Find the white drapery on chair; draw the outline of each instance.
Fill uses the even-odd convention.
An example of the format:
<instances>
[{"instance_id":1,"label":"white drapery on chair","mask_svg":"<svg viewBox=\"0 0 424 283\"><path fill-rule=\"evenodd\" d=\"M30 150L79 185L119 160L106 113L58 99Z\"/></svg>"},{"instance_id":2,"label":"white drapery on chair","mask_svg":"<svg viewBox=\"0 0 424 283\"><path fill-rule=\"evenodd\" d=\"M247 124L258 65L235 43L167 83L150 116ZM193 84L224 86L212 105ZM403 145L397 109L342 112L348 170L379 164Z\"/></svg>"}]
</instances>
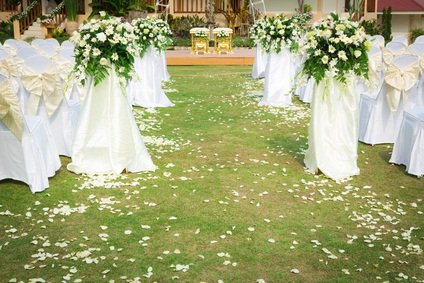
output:
<instances>
[{"instance_id":1,"label":"white drapery on chair","mask_svg":"<svg viewBox=\"0 0 424 283\"><path fill-rule=\"evenodd\" d=\"M370 37L370 40L373 46L375 46L379 48L383 48L385 44L385 40L383 36L379 35L375 35Z\"/></svg>"},{"instance_id":2,"label":"white drapery on chair","mask_svg":"<svg viewBox=\"0 0 424 283\"><path fill-rule=\"evenodd\" d=\"M95 87L92 79L90 82L87 95L83 103L80 117L76 131L72 156L72 162L68 166L68 170L77 173L111 173L120 174L126 168L129 172L152 171L156 169L145 146L133 116L131 107L123 94L118 81L113 65L110 70L110 75Z\"/></svg>"},{"instance_id":3,"label":"white drapery on chair","mask_svg":"<svg viewBox=\"0 0 424 283\"><path fill-rule=\"evenodd\" d=\"M63 87L63 83L59 71L51 60L42 56L34 56L25 60L25 64L22 70L21 78L23 85L28 93L24 103L27 114L34 115L39 115L48 121L52 131L53 135L59 154L67 156L71 156L72 145L74 134L75 123L73 123L71 106L65 98Z\"/></svg>"},{"instance_id":4,"label":"white drapery on chair","mask_svg":"<svg viewBox=\"0 0 424 283\"><path fill-rule=\"evenodd\" d=\"M390 160L391 163L402 164L406 166L406 171L411 174L418 176L424 176L424 111L420 112L414 112L410 113L405 111L400 129L399 134L396 140Z\"/></svg>"},{"instance_id":5,"label":"white drapery on chair","mask_svg":"<svg viewBox=\"0 0 424 283\"><path fill-rule=\"evenodd\" d=\"M47 57L52 58L57 55L58 52L60 48L60 44L58 43L56 39L47 39L45 40L41 39L37 39L32 42L32 46L34 46L37 50L39 54Z\"/></svg>"},{"instance_id":6,"label":"white drapery on chair","mask_svg":"<svg viewBox=\"0 0 424 283\"><path fill-rule=\"evenodd\" d=\"M47 123L40 118L35 116L24 116L20 107L16 92L9 80L5 79L0 76L0 155L2 158L0 164L0 179L12 179L24 182L29 185L30 189L33 193L40 192L49 187L48 177L52 177L60 167L60 162L54 141Z\"/></svg>"},{"instance_id":7,"label":"white drapery on chair","mask_svg":"<svg viewBox=\"0 0 424 283\"><path fill-rule=\"evenodd\" d=\"M371 144L394 143L398 133L402 117L403 110L409 108L412 102L408 100L409 91L418 81L418 57L411 55L402 55L392 60L392 64L388 65L388 70L385 75L385 82L382 86L376 98L365 95L361 95L360 108L360 123L359 140L365 143Z\"/></svg>"},{"instance_id":8,"label":"white drapery on chair","mask_svg":"<svg viewBox=\"0 0 424 283\"><path fill-rule=\"evenodd\" d=\"M265 73L265 88L264 95L259 104L259 106L274 106L283 107L290 106L292 103L291 91L293 86L294 73L295 71L293 65L291 51L287 48L283 48L280 53L271 52L268 56L268 60Z\"/></svg>"},{"instance_id":9,"label":"white drapery on chair","mask_svg":"<svg viewBox=\"0 0 424 283\"><path fill-rule=\"evenodd\" d=\"M422 36L418 36L415 40L414 43L424 43L424 35L420 35Z\"/></svg>"},{"instance_id":10,"label":"white drapery on chair","mask_svg":"<svg viewBox=\"0 0 424 283\"><path fill-rule=\"evenodd\" d=\"M382 49L383 55L383 60L385 64L389 65L395 57L401 55L405 53L407 46L400 42L390 42Z\"/></svg>"},{"instance_id":11,"label":"white drapery on chair","mask_svg":"<svg viewBox=\"0 0 424 283\"><path fill-rule=\"evenodd\" d=\"M252 71L252 78L255 79L264 78L265 76L266 65L268 60L268 53L267 53L262 50L262 46L259 44L257 44L256 49L253 66Z\"/></svg>"},{"instance_id":12,"label":"white drapery on chair","mask_svg":"<svg viewBox=\"0 0 424 283\"><path fill-rule=\"evenodd\" d=\"M25 60L26 58L38 55L38 54L37 50L33 47L29 46L30 47L21 48L16 51L16 57L22 60Z\"/></svg>"},{"instance_id":13,"label":"white drapery on chair","mask_svg":"<svg viewBox=\"0 0 424 283\"><path fill-rule=\"evenodd\" d=\"M142 58L138 57L135 58L135 65L136 75L129 84L127 90L127 98L130 104L149 108L160 107L169 107L174 105L167 97L162 88L161 83L164 74L162 69L158 63L158 58L153 48L149 47L147 51Z\"/></svg>"},{"instance_id":14,"label":"white drapery on chair","mask_svg":"<svg viewBox=\"0 0 424 283\"><path fill-rule=\"evenodd\" d=\"M406 46L408 46L408 36L404 35L395 35L394 37L393 35L391 42L399 42L405 45Z\"/></svg>"}]
</instances>

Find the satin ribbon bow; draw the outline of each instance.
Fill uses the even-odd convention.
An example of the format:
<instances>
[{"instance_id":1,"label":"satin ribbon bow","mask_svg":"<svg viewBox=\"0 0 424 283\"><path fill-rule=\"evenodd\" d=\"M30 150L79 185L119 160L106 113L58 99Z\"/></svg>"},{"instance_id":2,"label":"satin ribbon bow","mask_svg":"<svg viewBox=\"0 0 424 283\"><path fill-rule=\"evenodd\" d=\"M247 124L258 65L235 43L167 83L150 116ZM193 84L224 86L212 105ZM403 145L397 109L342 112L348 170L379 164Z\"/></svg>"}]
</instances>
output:
<instances>
[{"instance_id":1,"label":"satin ribbon bow","mask_svg":"<svg viewBox=\"0 0 424 283\"><path fill-rule=\"evenodd\" d=\"M28 102L27 109L29 115L36 115L38 110L41 97L45 103L48 116L52 116L57 109L64 98L59 74L55 70L51 68L40 74L35 72L31 69L27 67L24 67L22 72L21 79L22 83L29 93L29 98Z\"/></svg>"},{"instance_id":2,"label":"satin ribbon bow","mask_svg":"<svg viewBox=\"0 0 424 283\"><path fill-rule=\"evenodd\" d=\"M406 92L412 88L418 81L419 77L420 69L419 62L413 64L405 69L401 69L391 64L387 69L385 75L385 81L389 87L387 91L387 100L391 111L396 111L399 105L401 97L404 97L404 102L406 99Z\"/></svg>"},{"instance_id":3,"label":"satin ribbon bow","mask_svg":"<svg viewBox=\"0 0 424 283\"><path fill-rule=\"evenodd\" d=\"M13 90L11 83L8 81L4 81L0 83L0 119L9 130L20 140L22 139L24 121L22 111L20 107L19 101L16 94Z\"/></svg>"},{"instance_id":4,"label":"satin ribbon bow","mask_svg":"<svg viewBox=\"0 0 424 283\"><path fill-rule=\"evenodd\" d=\"M7 58L7 59L0 60L0 75L1 75L7 78L14 77L19 77L19 70L22 63L22 61L18 59Z\"/></svg>"},{"instance_id":5,"label":"satin ribbon bow","mask_svg":"<svg viewBox=\"0 0 424 283\"><path fill-rule=\"evenodd\" d=\"M382 57L381 53L375 53L369 57L368 65L369 67L369 80L372 86L378 86L380 81L380 77L378 73L378 72L382 70L383 66Z\"/></svg>"}]
</instances>

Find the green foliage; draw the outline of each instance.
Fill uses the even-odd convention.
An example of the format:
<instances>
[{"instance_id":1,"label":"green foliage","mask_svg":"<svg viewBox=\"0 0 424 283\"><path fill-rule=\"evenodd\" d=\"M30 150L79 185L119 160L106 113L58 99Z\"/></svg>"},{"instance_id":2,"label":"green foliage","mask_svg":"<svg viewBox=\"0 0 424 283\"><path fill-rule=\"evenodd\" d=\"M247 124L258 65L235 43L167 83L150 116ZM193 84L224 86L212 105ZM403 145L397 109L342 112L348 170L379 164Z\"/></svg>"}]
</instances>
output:
<instances>
[{"instance_id":1,"label":"green foliage","mask_svg":"<svg viewBox=\"0 0 424 283\"><path fill-rule=\"evenodd\" d=\"M67 17L69 21L76 21L77 12L78 8L78 4L77 0L64 0L65 5L65 9Z\"/></svg>"},{"instance_id":2,"label":"green foliage","mask_svg":"<svg viewBox=\"0 0 424 283\"><path fill-rule=\"evenodd\" d=\"M176 46L180 46L187 47L191 46L191 39L187 37L174 37L173 40L173 45Z\"/></svg>"},{"instance_id":3,"label":"green foliage","mask_svg":"<svg viewBox=\"0 0 424 283\"><path fill-rule=\"evenodd\" d=\"M175 37L185 38L189 38L190 37L190 33L189 32L191 28L196 27L203 27L207 26L205 18L200 18L198 15L190 16L175 17L171 15L169 15L168 19L168 23Z\"/></svg>"},{"instance_id":4,"label":"green foliage","mask_svg":"<svg viewBox=\"0 0 424 283\"><path fill-rule=\"evenodd\" d=\"M365 20L361 22L361 24L365 31L368 35L380 35L382 32L382 26L378 24L376 20Z\"/></svg>"},{"instance_id":5,"label":"green foliage","mask_svg":"<svg viewBox=\"0 0 424 283\"><path fill-rule=\"evenodd\" d=\"M416 38L422 35L424 35L424 29L422 28L416 28L418 29L413 29L410 33L410 42L414 42Z\"/></svg>"},{"instance_id":6,"label":"green foliage","mask_svg":"<svg viewBox=\"0 0 424 283\"><path fill-rule=\"evenodd\" d=\"M93 10L89 17L90 18L97 15L102 11L105 11L107 14L118 17L128 17L129 11L136 10L141 10L154 11L154 7L150 5L149 6L145 0L103 0L102 3L97 2L93 2L89 4Z\"/></svg>"},{"instance_id":7,"label":"green foliage","mask_svg":"<svg viewBox=\"0 0 424 283\"><path fill-rule=\"evenodd\" d=\"M312 6L308 4L304 4L303 8L303 12L306 13L311 13L312 11Z\"/></svg>"},{"instance_id":8,"label":"green foliage","mask_svg":"<svg viewBox=\"0 0 424 283\"><path fill-rule=\"evenodd\" d=\"M385 39L385 42L387 42L391 41L392 37L391 32L392 28L392 8L389 6L388 8L383 10L382 21L382 35Z\"/></svg>"},{"instance_id":9,"label":"green foliage","mask_svg":"<svg viewBox=\"0 0 424 283\"><path fill-rule=\"evenodd\" d=\"M4 43L5 40L13 38L13 26L12 22L6 21L0 21L0 42L3 43Z\"/></svg>"},{"instance_id":10,"label":"green foliage","mask_svg":"<svg viewBox=\"0 0 424 283\"><path fill-rule=\"evenodd\" d=\"M252 38L246 37L239 37L237 36L233 38L232 43L233 47L246 47L251 48L255 46L254 40Z\"/></svg>"}]
</instances>

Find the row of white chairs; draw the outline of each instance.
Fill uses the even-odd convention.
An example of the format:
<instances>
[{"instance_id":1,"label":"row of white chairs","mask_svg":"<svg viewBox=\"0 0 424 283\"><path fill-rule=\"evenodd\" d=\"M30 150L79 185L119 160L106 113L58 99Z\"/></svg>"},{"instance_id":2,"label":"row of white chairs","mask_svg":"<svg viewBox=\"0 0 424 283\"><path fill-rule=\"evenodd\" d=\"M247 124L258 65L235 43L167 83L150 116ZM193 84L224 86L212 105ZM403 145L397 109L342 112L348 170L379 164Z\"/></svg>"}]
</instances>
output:
<instances>
[{"instance_id":1,"label":"row of white chairs","mask_svg":"<svg viewBox=\"0 0 424 283\"><path fill-rule=\"evenodd\" d=\"M59 155L71 156L73 134L78 118L80 107L80 90L76 84L71 83L65 93L65 80L74 63L72 48L56 49L61 52L54 56L50 56L24 44L20 40L19 46L11 47L7 44L0 48L0 75L1 85L4 89L0 96L0 109L4 109L7 115L0 115L0 134L2 141L0 145L0 151L3 158L0 164L0 180L10 178L24 182L28 184L32 192L39 192L49 187L48 178L53 176L60 167ZM12 116L16 119L8 119Z\"/></svg>"}]
</instances>

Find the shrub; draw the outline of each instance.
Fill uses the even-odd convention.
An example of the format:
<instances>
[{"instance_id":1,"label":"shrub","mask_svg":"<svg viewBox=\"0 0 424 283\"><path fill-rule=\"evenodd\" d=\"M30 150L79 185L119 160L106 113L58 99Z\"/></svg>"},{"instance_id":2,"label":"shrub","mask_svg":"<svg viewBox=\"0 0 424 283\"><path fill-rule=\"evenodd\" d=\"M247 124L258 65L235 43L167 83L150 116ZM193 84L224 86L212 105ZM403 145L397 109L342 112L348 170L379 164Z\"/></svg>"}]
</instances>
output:
<instances>
[{"instance_id":1,"label":"shrub","mask_svg":"<svg viewBox=\"0 0 424 283\"><path fill-rule=\"evenodd\" d=\"M233 47L246 47L250 48L254 47L254 43L253 39L246 37L239 37L237 36L233 38L232 42Z\"/></svg>"},{"instance_id":2,"label":"shrub","mask_svg":"<svg viewBox=\"0 0 424 283\"><path fill-rule=\"evenodd\" d=\"M204 27L207 25L205 19L198 16L197 15L193 16L188 16L174 17L170 14L168 18L168 23L175 37L188 38L190 38L190 34L189 32L191 28L196 27Z\"/></svg>"},{"instance_id":3,"label":"shrub","mask_svg":"<svg viewBox=\"0 0 424 283\"><path fill-rule=\"evenodd\" d=\"M13 38L13 26L12 22L8 21L1 21L0 19L0 42L3 44L5 40Z\"/></svg>"},{"instance_id":4,"label":"shrub","mask_svg":"<svg viewBox=\"0 0 424 283\"><path fill-rule=\"evenodd\" d=\"M191 45L191 39L186 37L174 37L173 40L173 45L176 46L181 46L190 47Z\"/></svg>"},{"instance_id":5,"label":"shrub","mask_svg":"<svg viewBox=\"0 0 424 283\"><path fill-rule=\"evenodd\" d=\"M422 28L416 28L418 29L413 29L410 33L410 42L413 43L417 37L420 37L418 36L424 35L424 29Z\"/></svg>"},{"instance_id":6,"label":"shrub","mask_svg":"<svg viewBox=\"0 0 424 283\"><path fill-rule=\"evenodd\" d=\"M382 21L382 35L385 39L386 44L387 42L391 41L392 37L391 32L392 20L392 16L391 11L392 13L392 8L389 6L388 8L383 10Z\"/></svg>"},{"instance_id":7,"label":"shrub","mask_svg":"<svg viewBox=\"0 0 424 283\"><path fill-rule=\"evenodd\" d=\"M365 20L361 22L361 24L364 28L366 33L369 35L380 35L382 32L382 26L378 24L376 20L369 20L367 21Z\"/></svg>"}]
</instances>

